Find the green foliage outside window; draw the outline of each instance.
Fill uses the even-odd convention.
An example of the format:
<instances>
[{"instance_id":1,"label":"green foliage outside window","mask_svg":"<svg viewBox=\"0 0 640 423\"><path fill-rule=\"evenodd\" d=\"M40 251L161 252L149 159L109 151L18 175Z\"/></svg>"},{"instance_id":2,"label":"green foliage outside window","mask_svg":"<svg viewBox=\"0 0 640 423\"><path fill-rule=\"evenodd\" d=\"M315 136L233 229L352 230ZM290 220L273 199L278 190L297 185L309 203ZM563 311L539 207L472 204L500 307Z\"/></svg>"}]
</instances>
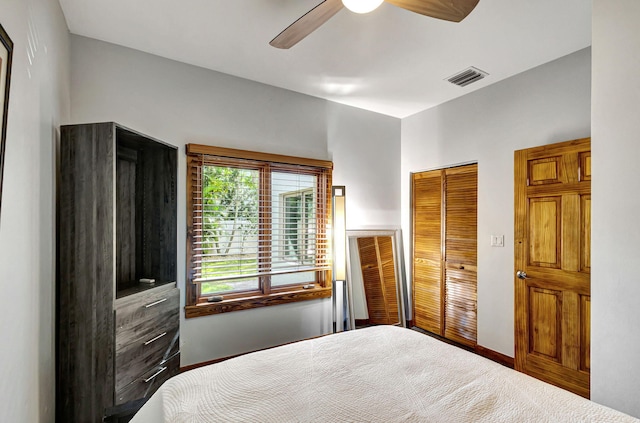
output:
<instances>
[{"instance_id":1,"label":"green foliage outside window","mask_svg":"<svg viewBox=\"0 0 640 423\"><path fill-rule=\"evenodd\" d=\"M216 166L202 166L203 184L203 232L202 246L205 257L202 263L202 278L213 278L231 274L235 275L254 274L257 270L257 248L259 193L258 170ZM230 283L202 283L202 294L235 289Z\"/></svg>"}]
</instances>

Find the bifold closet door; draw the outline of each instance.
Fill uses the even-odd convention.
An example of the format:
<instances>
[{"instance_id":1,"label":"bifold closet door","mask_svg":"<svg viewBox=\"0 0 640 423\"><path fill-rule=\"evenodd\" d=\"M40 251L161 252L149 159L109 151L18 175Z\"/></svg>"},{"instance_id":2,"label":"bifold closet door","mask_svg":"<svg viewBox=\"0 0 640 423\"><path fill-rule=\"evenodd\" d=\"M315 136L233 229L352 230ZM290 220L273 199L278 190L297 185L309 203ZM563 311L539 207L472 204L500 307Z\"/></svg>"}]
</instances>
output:
<instances>
[{"instance_id":1,"label":"bifold closet door","mask_svg":"<svg viewBox=\"0 0 640 423\"><path fill-rule=\"evenodd\" d=\"M415 326L467 345L476 345L477 318L477 164L412 174L413 225L413 276L414 320Z\"/></svg>"},{"instance_id":2,"label":"bifold closet door","mask_svg":"<svg viewBox=\"0 0 640 423\"><path fill-rule=\"evenodd\" d=\"M442 270L442 192L443 179L441 170L425 172L412 174L413 224L413 264L412 268L413 276L414 320L416 326L425 330L442 335L443 312L442 301L443 297Z\"/></svg>"},{"instance_id":3,"label":"bifold closet door","mask_svg":"<svg viewBox=\"0 0 640 423\"><path fill-rule=\"evenodd\" d=\"M444 337L471 346L475 345L477 337L477 165L466 166L448 169L444 171L446 180L444 197L445 204L444 235L444 258L445 312Z\"/></svg>"}]
</instances>

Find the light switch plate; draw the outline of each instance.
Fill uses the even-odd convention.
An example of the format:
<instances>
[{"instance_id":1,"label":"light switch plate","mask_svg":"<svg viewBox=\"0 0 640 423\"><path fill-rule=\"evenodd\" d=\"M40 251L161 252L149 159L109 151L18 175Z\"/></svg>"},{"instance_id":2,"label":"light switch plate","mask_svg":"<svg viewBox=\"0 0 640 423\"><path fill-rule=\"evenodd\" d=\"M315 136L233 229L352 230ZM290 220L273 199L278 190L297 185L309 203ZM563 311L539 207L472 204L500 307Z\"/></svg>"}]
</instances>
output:
<instances>
[{"instance_id":1,"label":"light switch plate","mask_svg":"<svg viewBox=\"0 0 640 423\"><path fill-rule=\"evenodd\" d=\"M493 247L504 247L504 235L491 235L491 244L489 244Z\"/></svg>"}]
</instances>

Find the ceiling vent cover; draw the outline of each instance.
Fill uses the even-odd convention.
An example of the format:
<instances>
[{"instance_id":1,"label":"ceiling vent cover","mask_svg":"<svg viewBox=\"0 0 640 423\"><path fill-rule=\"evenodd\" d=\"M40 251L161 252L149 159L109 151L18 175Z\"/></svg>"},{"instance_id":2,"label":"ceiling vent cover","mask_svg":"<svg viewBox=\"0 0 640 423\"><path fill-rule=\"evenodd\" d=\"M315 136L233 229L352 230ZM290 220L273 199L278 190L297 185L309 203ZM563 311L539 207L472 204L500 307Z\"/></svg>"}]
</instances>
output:
<instances>
[{"instance_id":1,"label":"ceiling vent cover","mask_svg":"<svg viewBox=\"0 0 640 423\"><path fill-rule=\"evenodd\" d=\"M487 73L474 67L470 67L446 79L449 82L453 84L458 86L463 87L480 80L489 75Z\"/></svg>"}]
</instances>

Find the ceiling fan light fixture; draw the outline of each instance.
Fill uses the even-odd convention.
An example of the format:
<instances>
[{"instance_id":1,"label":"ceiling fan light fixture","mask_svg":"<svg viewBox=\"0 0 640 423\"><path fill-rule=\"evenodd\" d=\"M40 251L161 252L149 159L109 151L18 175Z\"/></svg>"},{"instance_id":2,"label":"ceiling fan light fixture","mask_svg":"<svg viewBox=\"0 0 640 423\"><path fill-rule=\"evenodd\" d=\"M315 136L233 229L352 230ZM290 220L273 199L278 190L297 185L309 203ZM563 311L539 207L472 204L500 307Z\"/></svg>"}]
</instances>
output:
<instances>
[{"instance_id":1,"label":"ceiling fan light fixture","mask_svg":"<svg viewBox=\"0 0 640 423\"><path fill-rule=\"evenodd\" d=\"M341 0L346 8L353 12L361 14L369 13L377 8L382 4L384 0Z\"/></svg>"}]
</instances>

